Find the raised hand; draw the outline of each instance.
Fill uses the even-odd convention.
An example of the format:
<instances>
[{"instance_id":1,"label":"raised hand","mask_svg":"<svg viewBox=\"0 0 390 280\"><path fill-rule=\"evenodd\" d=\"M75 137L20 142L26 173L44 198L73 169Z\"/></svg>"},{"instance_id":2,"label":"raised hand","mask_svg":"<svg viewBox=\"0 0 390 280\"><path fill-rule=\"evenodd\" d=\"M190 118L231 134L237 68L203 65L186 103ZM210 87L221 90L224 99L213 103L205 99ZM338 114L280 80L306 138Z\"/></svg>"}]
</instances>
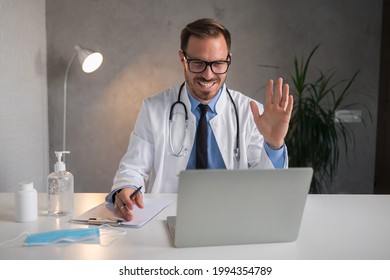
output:
<instances>
[{"instance_id":1,"label":"raised hand","mask_svg":"<svg viewBox=\"0 0 390 280\"><path fill-rule=\"evenodd\" d=\"M266 99L264 107L264 112L260 115L258 108L255 102L251 100L250 105L254 120L258 129L263 136L266 143L273 149L278 149L282 147L284 143L284 139L287 133L293 107L293 96L289 94L289 88L288 84L283 84L283 79L279 78L277 81L274 93L274 84L273 80L269 80L266 90Z\"/></svg>"}]
</instances>

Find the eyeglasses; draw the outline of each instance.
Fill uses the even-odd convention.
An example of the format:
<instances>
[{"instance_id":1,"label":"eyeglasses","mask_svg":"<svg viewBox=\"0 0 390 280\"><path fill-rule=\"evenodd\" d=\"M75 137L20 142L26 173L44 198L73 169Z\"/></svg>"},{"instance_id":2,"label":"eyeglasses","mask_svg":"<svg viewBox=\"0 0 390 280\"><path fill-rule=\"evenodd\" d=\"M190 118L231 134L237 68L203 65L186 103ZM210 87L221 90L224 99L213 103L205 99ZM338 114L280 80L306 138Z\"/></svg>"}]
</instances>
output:
<instances>
[{"instance_id":1,"label":"eyeglasses","mask_svg":"<svg viewBox=\"0 0 390 280\"><path fill-rule=\"evenodd\" d=\"M203 73L209 65L213 73L218 74L225 74L228 70L230 63L231 65L230 55L228 55L228 60L221 60L209 62L197 59L188 59L186 54L184 53L186 52L182 52L186 61L188 65L189 71L193 73Z\"/></svg>"}]
</instances>

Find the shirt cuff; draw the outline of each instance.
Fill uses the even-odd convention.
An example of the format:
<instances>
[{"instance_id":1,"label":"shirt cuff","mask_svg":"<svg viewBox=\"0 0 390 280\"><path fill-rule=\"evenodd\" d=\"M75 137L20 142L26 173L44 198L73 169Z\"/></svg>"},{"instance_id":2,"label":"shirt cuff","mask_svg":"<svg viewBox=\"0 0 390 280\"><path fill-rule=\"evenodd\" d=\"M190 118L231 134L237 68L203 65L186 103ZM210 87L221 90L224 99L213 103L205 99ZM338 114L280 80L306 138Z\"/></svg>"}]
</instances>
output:
<instances>
[{"instance_id":1,"label":"shirt cuff","mask_svg":"<svg viewBox=\"0 0 390 280\"><path fill-rule=\"evenodd\" d=\"M284 144L281 148L276 150L271 148L265 141L264 143L264 147L266 151L268 156L275 168L282 168L285 166L286 156L286 145Z\"/></svg>"}]
</instances>

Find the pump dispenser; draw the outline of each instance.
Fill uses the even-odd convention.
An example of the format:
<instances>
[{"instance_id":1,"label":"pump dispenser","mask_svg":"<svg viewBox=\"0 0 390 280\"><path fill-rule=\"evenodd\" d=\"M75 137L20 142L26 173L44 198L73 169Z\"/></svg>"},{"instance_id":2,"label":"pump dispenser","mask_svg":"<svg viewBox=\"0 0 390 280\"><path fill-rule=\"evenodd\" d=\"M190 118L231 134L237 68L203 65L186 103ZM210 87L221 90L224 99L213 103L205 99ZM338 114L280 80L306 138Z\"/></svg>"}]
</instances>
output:
<instances>
[{"instance_id":1,"label":"pump dispenser","mask_svg":"<svg viewBox=\"0 0 390 280\"><path fill-rule=\"evenodd\" d=\"M64 153L68 154L71 152L67 151L60 151L62 152L55 151L55 154L57 158L57 162L56 162L54 167L55 169L55 171L65 171L66 167L65 163L62 161L62 157Z\"/></svg>"},{"instance_id":2,"label":"pump dispenser","mask_svg":"<svg viewBox=\"0 0 390 280\"><path fill-rule=\"evenodd\" d=\"M70 172L66 171L66 166L62 159L63 154L69 154L69 151L54 151L57 158L57 161L54 166L54 172L48 175L48 214L55 216L65 216L73 214L74 200L74 180L73 176Z\"/></svg>"}]
</instances>

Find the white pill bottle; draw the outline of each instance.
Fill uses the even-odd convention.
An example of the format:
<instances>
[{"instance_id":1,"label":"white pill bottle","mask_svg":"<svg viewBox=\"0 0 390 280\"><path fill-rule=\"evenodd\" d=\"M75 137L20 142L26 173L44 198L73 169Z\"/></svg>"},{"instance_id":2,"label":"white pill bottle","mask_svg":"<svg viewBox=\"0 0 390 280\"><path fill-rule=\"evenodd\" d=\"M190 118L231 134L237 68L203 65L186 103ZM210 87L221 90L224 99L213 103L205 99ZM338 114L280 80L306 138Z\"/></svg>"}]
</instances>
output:
<instances>
[{"instance_id":1,"label":"white pill bottle","mask_svg":"<svg viewBox=\"0 0 390 280\"><path fill-rule=\"evenodd\" d=\"M25 222L36 221L38 214L38 205L37 192L32 182L24 183L19 183L17 191L15 193L15 220L18 222Z\"/></svg>"}]
</instances>

